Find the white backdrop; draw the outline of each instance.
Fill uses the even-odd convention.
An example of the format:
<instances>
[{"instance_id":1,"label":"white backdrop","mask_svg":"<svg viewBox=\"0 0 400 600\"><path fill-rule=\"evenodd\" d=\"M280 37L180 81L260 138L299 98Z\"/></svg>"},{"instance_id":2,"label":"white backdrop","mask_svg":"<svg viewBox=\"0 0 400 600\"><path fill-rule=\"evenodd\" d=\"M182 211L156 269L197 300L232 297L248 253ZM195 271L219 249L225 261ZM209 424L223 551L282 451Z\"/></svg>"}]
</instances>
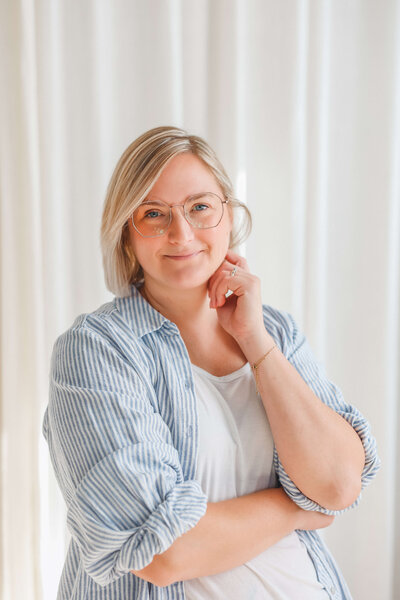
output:
<instances>
[{"instance_id":1,"label":"white backdrop","mask_svg":"<svg viewBox=\"0 0 400 600\"><path fill-rule=\"evenodd\" d=\"M383 465L374 483L364 491L360 507L339 517L323 534L347 580L355 600L393 600L400 597L400 576L394 572L400 558L399 489L400 474L397 400L399 395L400 219L400 0L128 0L124 1L2 0L0 7L0 56L1 296L1 581L4 600L54 600L68 540L63 500L57 486L41 430L47 395L50 354L56 337L82 312L91 311L111 298L103 282L99 242L99 226L106 185L122 150L138 135L157 125L177 125L206 138L217 152L236 186L236 195L247 202L254 218L253 234L244 248L250 267L262 278L264 302L291 312L305 332L317 357L325 364L328 375L370 420Z\"/></svg>"}]
</instances>

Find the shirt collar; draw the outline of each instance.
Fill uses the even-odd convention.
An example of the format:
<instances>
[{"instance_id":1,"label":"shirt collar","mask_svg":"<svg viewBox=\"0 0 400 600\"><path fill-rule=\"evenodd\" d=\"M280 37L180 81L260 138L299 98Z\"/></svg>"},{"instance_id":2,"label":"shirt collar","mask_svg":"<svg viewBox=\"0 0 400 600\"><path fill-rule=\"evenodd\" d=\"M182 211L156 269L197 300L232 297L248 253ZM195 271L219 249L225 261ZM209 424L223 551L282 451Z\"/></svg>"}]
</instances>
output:
<instances>
[{"instance_id":1,"label":"shirt collar","mask_svg":"<svg viewBox=\"0 0 400 600\"><path fill-rule=\"evenodd\" d=\"M142 337L147 334L158 330L162 328L169 334L179 334L179 330L176 324L172 322L151 306L139 292L140 284L130 286L131 294L128 296L115 298L117 308L124 318L129 324L137 337Z\"/></svg>"}]
</instances>

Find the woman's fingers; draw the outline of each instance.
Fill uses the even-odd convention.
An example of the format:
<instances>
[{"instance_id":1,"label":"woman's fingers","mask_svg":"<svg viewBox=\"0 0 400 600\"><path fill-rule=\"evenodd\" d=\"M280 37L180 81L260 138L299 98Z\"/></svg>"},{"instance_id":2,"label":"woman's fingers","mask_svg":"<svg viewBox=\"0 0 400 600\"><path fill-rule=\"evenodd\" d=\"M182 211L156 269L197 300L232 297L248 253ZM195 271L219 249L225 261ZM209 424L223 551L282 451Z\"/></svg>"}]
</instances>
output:
<instances>
[{"instance_id":1,"label":"woman's fingers","mask_svg":"<svg viewBox=\"0 0 400 600\"><path fill-rule=\"evenodd\" d=\"M240 289L245 284L252 284L248 281L249 275L251 280L250 270L245 258L231 250L228 250L224 261L208 281L208 288L210 299L210 307L218 307L223 306L227 298L232 294L227 293L229 289L234 293ZM235 275L231 276L235 267Z\"/></svg>"},{"instance_id":2,"label":"woman's fingers","mask_svg":"<svg viewBox=\"0 0 400 600\"><path fill-rule=\"evenodd\" d=\"M232 270L231 266L221 271L213 281L211 295L215 306L223 306L227 297L226 295L230 289L237 296L244 294L244 290L252 290L253 288L252 274L244 270L236 265L237 270L234 276L232 276Z\"/></svg>"},{"instance_id":3,"label":"woman's fingers","mask_svg":"<svg viewBox=\"0 0 400 600\"><path fill-rule=\"evenodd\" d=\"M212 282L209 287L210 302L210 306L213 308L217 306L217 291L219 279L225 275L221 272L219 272L217 276L214 277Z\"/></svg>"},{"instance_id":4,"label":"woman's fingers","mask_svg":"<svg viewBox=\"0 0 400 600\"><path fill-rule=\"evenodd\" d=\"M259 277L250 272L245 258L232 251L228 251L224 261L210 278L208 284L208 291L210 298L210 308L216 308L220 325L235 339L247 338L255 332L259 332L264 327ZM234 298L227 294L229 289L233 292Z\"/></svg>"},{"instance_id":5,"label":"woman's fingers","mask_svg":"<svg viewBox=\"0 0 400 600\"><path fill-rule=\"evenodd\" d=\"M231 272L235 265L230 263L225 259L223 262L213 274L210 278L208 282L208 289L210 300L215 300L215 294L214 296L216 282L227 269L228 267Z\"/></svg>"},{"instance_id":6,"label":"woman's fingers","mask_svg":"<svg viewBox=\"0 0 400 600\"><path fill-rule=\"evenodd\" d=\"M221 300L225 300L225 295L230 288L233 291L234 280L238 274L238 270L236 273L234 279L231 275L233 269L235 265L226 261L225 261L212 277L209 282L209 293L212 306L222 305Z\"/></svg>"},{"instance_id":7,"label":"woman's fingers","mask_svg":"<svg viewBox=\"0 0 400 600\"><path fill-rule=\"evenodd\" d=\"M248 266L247 261L244 257L236 253L229 249L227 252L226 257L227 261L228 261L234 265L236 265L249 272L250 270Z\"/></svg>"}]
</instances>

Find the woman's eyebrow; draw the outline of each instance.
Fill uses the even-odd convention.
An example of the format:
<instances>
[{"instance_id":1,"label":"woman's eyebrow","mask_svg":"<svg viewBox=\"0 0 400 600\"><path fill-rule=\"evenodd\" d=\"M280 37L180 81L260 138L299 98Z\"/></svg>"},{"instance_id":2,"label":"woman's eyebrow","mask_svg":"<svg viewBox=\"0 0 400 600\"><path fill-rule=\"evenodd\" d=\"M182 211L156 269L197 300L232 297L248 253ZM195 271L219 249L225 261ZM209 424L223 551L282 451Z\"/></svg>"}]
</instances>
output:
<instances>
[{"instance_id":1,"label":"woman's eyebrow","mask_svg":"<svg viewBox=\"0 0 400 600\"><path fill-rule=\"evenodd\" d=\"M146 198L141 202L144 203L166 203L166 202L160 199L156 198Z\"/></svg>"},{"instance_id":2,"label":"woman's eyebrow","mask_svg":"<svg viewBox=\"0 0 400 600\"><path fill-rule=\"evenodd\" d=\"M156 197L152 198L147 197L141 202L144 203L156 203L161 202L165 204L170 204L166 201ZM201 192L196 192L188 195L185 199L184 201L192 197L199 196L209 193L205 191L199 191Z\"/></svg>"}]
</instances>

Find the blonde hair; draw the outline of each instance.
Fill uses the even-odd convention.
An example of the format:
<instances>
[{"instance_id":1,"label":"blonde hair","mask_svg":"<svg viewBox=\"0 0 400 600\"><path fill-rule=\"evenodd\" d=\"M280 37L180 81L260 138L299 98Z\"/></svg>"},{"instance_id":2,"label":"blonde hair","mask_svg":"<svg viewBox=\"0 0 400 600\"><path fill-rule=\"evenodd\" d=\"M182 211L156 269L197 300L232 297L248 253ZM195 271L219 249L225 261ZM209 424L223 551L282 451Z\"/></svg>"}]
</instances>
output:
<instances>
[{"instance_id":1,"label":"blonde hair","mask_svg":"<svg viewBox=\"0 0 400 600\"><path fill-rule=\"evenodd\" d=\"M212 148L200 137L188 134L185 130L170 126L162 126L148 130L131 143L122 154L115 168L108 186L103 208L100 239L106 286L116 296L130 295L130 286L143 280L143 271L134 254L129 239L128 221L136 207L141 203L157 180L169 160L181 153L191 153L202 160L216 179L233 210L234 221L228 248L233 248L244 241L250 233L252 224L251 215L246 205L234 198L233 185ZM242 222L236 223L237 210L243 210Z\"/></svg>"}]
</instances>

